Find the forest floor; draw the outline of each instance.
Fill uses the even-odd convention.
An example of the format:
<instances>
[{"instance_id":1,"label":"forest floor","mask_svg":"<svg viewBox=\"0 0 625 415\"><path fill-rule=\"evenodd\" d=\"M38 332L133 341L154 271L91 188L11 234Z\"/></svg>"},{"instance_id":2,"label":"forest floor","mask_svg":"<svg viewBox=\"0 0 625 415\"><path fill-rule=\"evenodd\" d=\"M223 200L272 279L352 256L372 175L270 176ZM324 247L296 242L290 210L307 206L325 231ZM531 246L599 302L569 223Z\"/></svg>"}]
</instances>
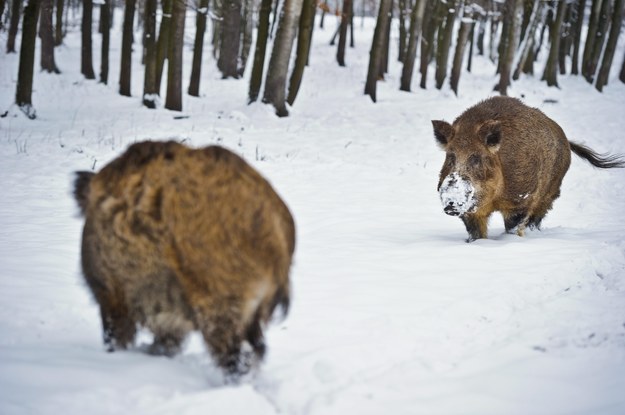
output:
<instances>
[{"instance_id":1,"label":"forest floor","mask_svg":"<svg viewBox=\"0 0 625 415\"><path fill-rule=\"evenodd\" d=\"M73 27L56 56L61 76L35 72L33 101L38 117L29 121L12 106L19 56L0 53L0 112L10 111L0 124L0 414L279 414L574 414L625 414L625 170L599 171L574 156L559 197L540 230L521 237L505 234L499 214L491 218L489 238L467 244L462 221L444 214L436 188L444 154L435 144L430 119L451 121L466 108L493 94L495 68L486 58L474 58L472 74L462 73L458 98L448 88L420 90L415 75L413 93L400 92L395 48L386 80L378 83L378 103L363 95L373 21L356 19L356 47L347 49L345 68L338 67L328 42L335 29L334 20L326 20L326 30L315 30L313 49L300 94L288 118L277 118L271 106L246 103L249 73L241 80L221 80L207 44L199 99L185 95L183 113L141 107L143 76L138 45L134 50L132 98L117 95L120 30L113 30L110 85L85 80L80 74L80 31ZM71 194L74 170L98 170L134 142L145 139L166 140L172 137L195 147L218 143L241 155L268 178L290 207L297 222L297 246L292 273L293 295L290 316L267 329L268 354L260 370L237 385L226 385L196 334L190 338L180 357L152 357L135 350L107 354L102 345L98 309L81 277L79 253L82 222ZM602 94L580 77L560 76L560 88L549 88L538 79L543 66L537 65L537 75L514 83L509 92L559 122L569 138L602 152L625 153L625 86L613 76ZM189 15L184 80L189 78L194 16ZM99 51L99 35L94 35L94 51ZM150 334L142 333L138 343L147 341ZM623 57L622 41L615 56Z\"/></svg>"}]
</instances>

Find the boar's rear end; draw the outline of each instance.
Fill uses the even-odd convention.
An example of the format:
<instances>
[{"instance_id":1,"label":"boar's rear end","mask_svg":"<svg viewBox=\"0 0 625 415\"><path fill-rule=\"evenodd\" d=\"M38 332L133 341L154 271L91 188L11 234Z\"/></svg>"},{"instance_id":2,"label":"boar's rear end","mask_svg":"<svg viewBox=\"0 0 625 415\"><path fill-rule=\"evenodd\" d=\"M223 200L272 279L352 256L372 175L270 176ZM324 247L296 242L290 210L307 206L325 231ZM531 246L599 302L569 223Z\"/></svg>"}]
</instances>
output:
<instances>
[{"instance_id":1,"label":"boar's rear end","mask_svg":"<svg viewBox=\"0 0 625 415\"><path fill-rule=\"evenodd\" d=\"M75 197L85 218L82 242L82 268L85 279L100 307L104 341L109 351L126 348L134 342L137 326L147 327L155 336L149 351L155 354L173 355L179 351L183 340L190 331L199 330L216 362L227 374L235 377L248 371L262 360L265 350L263 330L277 306L282 307L285 315L289 304L289 271L295 244L295 225L289 210L267 181L242 159L224 148L213 146L200 149L191 149L176 142L148 142L136 143L98 173L78 172L75 184Z\"/></svg>"}]
</instances>

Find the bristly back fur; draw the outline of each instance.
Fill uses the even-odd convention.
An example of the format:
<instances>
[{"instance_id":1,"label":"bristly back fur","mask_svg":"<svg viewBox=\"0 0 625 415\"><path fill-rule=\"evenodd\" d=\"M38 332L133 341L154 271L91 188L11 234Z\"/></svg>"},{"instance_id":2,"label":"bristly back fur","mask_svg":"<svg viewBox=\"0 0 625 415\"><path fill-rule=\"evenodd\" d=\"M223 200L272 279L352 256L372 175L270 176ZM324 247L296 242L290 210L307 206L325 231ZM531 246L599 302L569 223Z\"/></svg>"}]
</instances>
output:
<instances>
[{"instance_id":1,"label":"bristly back fur","mask_svg":"<svg viewBox=\"0 0 625 415\"><path fill-rule=\"evenodd\" d=\"M76 171L76 177L74 183L74 196L80 208L83 215L85 214L88 199L89 189L90 182L95 173L87 171Z\"/></svg>"},{"instance_id":2,"label":"bristly back fur","mask_svg":"<svg viewBox=\"0 0 625 415\"><path fill-rule=\"evenodd\" d=\"M571 151L580 157L586 160L595 167L604 169L613 168L625 168L625 159L620 155L615 155L599 154L587 147L570 141Z\"/></svg>"}]
</instances>

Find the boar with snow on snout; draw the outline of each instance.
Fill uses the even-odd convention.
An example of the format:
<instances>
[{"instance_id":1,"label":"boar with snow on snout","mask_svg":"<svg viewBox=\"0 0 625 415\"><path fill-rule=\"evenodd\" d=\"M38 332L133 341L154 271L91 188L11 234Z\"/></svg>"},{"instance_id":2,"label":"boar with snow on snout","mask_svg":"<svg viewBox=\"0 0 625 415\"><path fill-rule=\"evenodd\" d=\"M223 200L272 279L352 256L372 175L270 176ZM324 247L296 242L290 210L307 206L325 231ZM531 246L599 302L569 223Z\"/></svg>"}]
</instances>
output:
<instances>
[{"instance_id":1,"label":"boar with snow on snout","mask_svg":"<svg viewBox=\"0 0 625 415\"><path fill-rule=\"evenodd\" d=\"M194 150L176 142L146 142L136 143L97 173L78 172L75 184L75 196L85 218L82 240L82 270L86 281L100 307L104 342L110 352L133 345L138 326L147 327L155 336L148 352L171 356L180 351L182 342L189 332L199 329L209 350L230 381L260 364L265 351L263 331L275 309L280 307L286 315L289 303L289 272L295 244L295 225L289 210L267 181L241 158L218 145Z\"/></svg>"},{"instance_id":2,"label":"boar with snow on snout","mask_svg":"<svg viewBox=\"0 0 625 415\"><path fill-rule=\"evenodd\" d=\"M493 211L499 211L503 215L506 232L523 236L526 228L538 228L555 200L559 197L562 180L569 167L572 152L599 168L625 167L625 160L620 156L600 155L587 147L569 141L558 124L537 109L526 106L518 99L506 97L492 97L468 109L451 124L444 121L432 121L435 138L447 154L440 175L438 189L445 213L462 218L469 235L468 242L487 237L487 222Z\"/></svg>"}]
</instances>

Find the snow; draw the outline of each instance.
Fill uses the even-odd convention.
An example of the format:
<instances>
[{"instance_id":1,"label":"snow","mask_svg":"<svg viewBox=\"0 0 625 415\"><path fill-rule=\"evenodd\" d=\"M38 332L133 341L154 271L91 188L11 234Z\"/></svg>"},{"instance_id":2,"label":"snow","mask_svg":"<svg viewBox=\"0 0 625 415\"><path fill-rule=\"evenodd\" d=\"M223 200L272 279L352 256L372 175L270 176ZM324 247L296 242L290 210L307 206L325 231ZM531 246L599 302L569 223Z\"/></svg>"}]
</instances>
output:
<instances>
[{"instance_id":1,"label":"snow","mask_svg":"<svg viewBox=\"0 0 625 415\"><path fill-rule=\"evenodd\" d=\"M326 19L326 30L315 30L312 54L299 95L287 118L277 118L271 106L246 103L250 67L243 80L222 80L209 53L205 53L200 99L184 95L184 113L141 107L143 78L140 53L135 47L131 99L117 94L120 27L113 29L110 85L85 80L80 74L80 26L72 26L65 45L56 50L61 76L36 72L33 99L38 118L29 120L17 110L0 119L0 368L0 414L323 414L625 414L625 170L600 171L575 156L557 201L539 231L529 231L524 238L505 233L500 215L491 218L489 238L465 244L466 230L459 219L445 215L435 192L444 156L433 138L430 119L452 120L465 109L493 93L495 67L485 58L475 57L472 74L463 73L457 98L449 88L420 90L415 76L412 94L399 91L400 68L393 48L389 76L379 84L376 105L363 92L374 19L355 25L356 48L346 50L347 67L339 68L328 42L334 31L332 20ZM98 310L78 270L82 220L71 194L73 171L99 169L133 142L146 139L177 139L193 146L220 144L242 155L272 183L290 207L296 219L298 235L294 266L292 307L286 319L267 328L268 354L260 370L237 385L226 385L196 334L187 341L183 354L172 359L145 355L138 349L109 354L102 345ZM525 77L511 85L510 93L556 120L572 140L583 142L600 152L625 153L624 128L625 88L614 72L602 95L580 77L559 76L560 89L548 88L537 78ZM18 59L0 51L0 113L13 104ZM194 15L188 13L185 80L189 80ZM99 51L99 35L94 35L94 51ZM616 56L623 56L622 38Z\"/></svg>"}]
</instances>

